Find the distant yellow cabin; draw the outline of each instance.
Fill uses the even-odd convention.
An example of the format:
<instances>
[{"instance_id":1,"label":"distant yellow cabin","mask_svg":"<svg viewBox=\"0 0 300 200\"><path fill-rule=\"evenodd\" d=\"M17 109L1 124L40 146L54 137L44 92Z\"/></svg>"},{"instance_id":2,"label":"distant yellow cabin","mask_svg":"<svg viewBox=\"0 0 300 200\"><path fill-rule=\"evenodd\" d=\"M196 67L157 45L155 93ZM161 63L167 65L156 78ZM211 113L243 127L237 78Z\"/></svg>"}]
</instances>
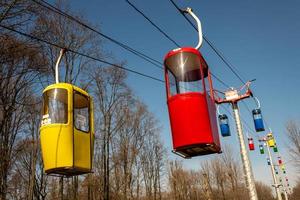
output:
<instances>
[{"instance_id":1,"label":"distant yellow cabin","mask_svg":"<svg viewBox=\"0 0 300 200\"><path fill-rule=\"evenodd\" d=\"M268 133L270 134L267 134L267 142L269 147L274 147L275 145L275 141L273 136L272 133Z\"/></svg>"},{"instance_id":2,"label":"distant yellow cabin","mask_svg":"<svg viewBox=\"0 0 300 200\"><path fill-rule=\"evenodd\" d=\"M57 174L69 176L77 175L91 172L92 168L94 141L94 123L93 104L92 99L87 92L77 87L67 83L59 83L48 86L43 92L43 112L40 130L40 139L42 152L42 156L44 165L44 169L47 174Z\"/></svg>"}]
</instances>

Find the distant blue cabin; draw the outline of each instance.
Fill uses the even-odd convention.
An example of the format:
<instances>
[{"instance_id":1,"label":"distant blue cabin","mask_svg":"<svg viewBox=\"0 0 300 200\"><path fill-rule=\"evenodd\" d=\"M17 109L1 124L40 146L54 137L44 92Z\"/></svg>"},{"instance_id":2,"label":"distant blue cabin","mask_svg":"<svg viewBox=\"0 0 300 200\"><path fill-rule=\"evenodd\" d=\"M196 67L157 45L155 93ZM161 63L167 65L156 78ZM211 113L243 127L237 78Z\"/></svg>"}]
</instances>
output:
<instances>
[{"instance_id":1,"label":"distant blue cabin","mask_svg":"<svg viewBox=\"0 0 300 200\"><path fill-rule=\"evenodd\" d=\"M255 129L258 132L264 131L265 130L263 120L261 113L261 110L259 109L255 109L252 111L254 123Z\"/></svg>"},{"instance_id":2,"label":"distant blue cabin","mask_svg":"<svg viewBox=\"0 0 300 200\"><path fill-rule=\"evenodd\" d=\"M224 137L226 137L231 135L229 126L228 119L227 115L223 114L221 115L219 115L219 122L221 134Z\"/></svg>"}]
</instances>

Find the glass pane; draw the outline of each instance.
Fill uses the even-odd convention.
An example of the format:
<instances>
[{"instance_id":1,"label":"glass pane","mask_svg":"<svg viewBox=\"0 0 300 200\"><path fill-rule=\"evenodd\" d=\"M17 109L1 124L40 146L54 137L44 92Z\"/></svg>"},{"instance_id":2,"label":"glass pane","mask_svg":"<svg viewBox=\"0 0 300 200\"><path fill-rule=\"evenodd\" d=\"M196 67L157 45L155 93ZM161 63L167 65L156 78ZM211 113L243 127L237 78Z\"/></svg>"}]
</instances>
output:
<instances>
[{"instance_id":1,"label":"glass pane","mask_svg":"<svg viewBox=\"0 0 300 200\"><path fill-rule=\"evenodd\" d=\"M262 115L260 114L254 114L253 117L255 119L262 119Z\"/></svg>"},{"instance_id":2,"label":"glass pane","mask_svg":"<svg viewBox=\"0 0 300 200\"><path fill-rule=\"evenodd\" d=\"M67 90L65 89L56 88L48 91L44 93L43 98L44 102L43 103L44 107L43 112L43 117L42 124L66 123L67 123L68 119L68 99Z\"/></svg>"},{"instance_id":3,"label":"glass pane","mask_svg":"<svg viewBox=\"0 0 300 200\"><path fill-rule=\"evenodd\" d=\"M210 95L210 86L209 79L208 78L204 78L204 82L207 95L211 96Z\"/></svg>"},{"instance_id":4,"label":"glass pane","mask_svg":"<svg viewBox=\"0 0 300 200\"><path fill-rule=\"evenodd\" d=\"M89 132L89 98L86 96L80 93L76 92L74 92L74 103L73 108L74 120L75 128L81 131L88 132Z\"/></svg>"},{"instance_id":5,"label":"glass pane","mask_svg":"<svg viewBox=\"0 0 300 200\"><path fill-rule=\"evenodd\" d=\"M202 86L202 81L200 80L196 81L187 82L179 81L178 84L179 93L196 92L201 92L203 91Z\"/></svg>"},{"instance_id":6,"label":"glass pane","mask_svg":"<svg viewBox=\"0 0 300 200\"><path fill-rule=\"evenodd\" d=\"M165 64L169 70L173 73L178 80L183 81L193 81L201 79L200 66L201 61L200 60L199 56L193 53L187 52L182 52L174 55L168 58L165 62Z\"/></svg>"},{"instance_id":7,"label":"glass pane","mask_svg":"<svg viewBox=\"0 0 300 200\"><path fill-rule=\"evenodd\" d=\"M227 119L221 119L220 122L222 124L228 124Z\"/></svg>"},{"instance_id":8,"label":"glass pane","mask_svg":"<svg viewBox=\"0 0 300 200\"><path fill-rule=\"evenodd\" d=\"M202 79L198 80L190 79L193 80L195 81L187 81L187 79L183 81L182 80L180 81L177 79L175 77L171 71L169 70L168 69L169 84L171 96L178 94L186 93L191 92L202 92L203 90ZM189 77L188 75L187 77Z\"/></svg>"},{"instance_id":9,"label":"glass pane","mask_svg":"<svg viewBox=\"0 0 300 200\"><path fill-rule=\"evenodd\" d=\"M170 88L170 93L171 93L170 95L172 96L176 94L177 94L176 80L174 74L173 76L172 72L168 71L168 75Z\"/></svg>"}]
</instances>

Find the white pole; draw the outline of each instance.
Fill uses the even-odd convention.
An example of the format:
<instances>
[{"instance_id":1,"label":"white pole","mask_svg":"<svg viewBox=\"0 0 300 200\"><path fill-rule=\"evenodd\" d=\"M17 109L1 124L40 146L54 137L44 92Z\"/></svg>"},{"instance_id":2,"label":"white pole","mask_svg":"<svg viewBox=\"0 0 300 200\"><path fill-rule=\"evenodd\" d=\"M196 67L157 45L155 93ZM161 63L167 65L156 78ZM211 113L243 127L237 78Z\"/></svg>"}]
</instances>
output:
<instances>
[{"instance_id":1,"label":"white pole","mask_svg":"<svg viewBox=\"0 0 300 200\"><path fill-rule=\"evenodd\" d=\"M198 17L193 13L192 9L188 7L186 10L186 12L188 12L195 20L197 24L198 29L198 33L199 39L197 46L194 48L198 49L202 46L203 38L202 32L202 28L201 23Z\"/></svg>"},{"instance_id":2,"label":"white pole","mask_svg":"<svg viewBox=\"0 0 300 200\"><path fill-rule=\"evenodd\" d=\"M60 54L57 60L55 68L55 77L56 83L59 83L59 69L58 68L62 57L66 50L65 49L61 49L60 52Z\"/></svg>"},{"instance_id":3,"label":"white pole","mask_svg":"<svg viewBox=\"0 0 300 200\"><path fill-rule=\"evenodd\" d=\"M282 200L281 193L279 187L279 183L278 185L276 174L275 176L275 171L273 162L272 157L269 146L266 140L266 144L269 157L270 161L271 171L272 172L273 180L274 182L273 187L275 187L275 189L277 197L278 200Z\"/></svg>"},{"instance_id":4,"label":"white pole","mask_svg":"<svg viewBox=\"0 0 300 200\"><path fill-rule=\"evenodd\" d=\"M240 119L239 109L236 101L233 104L232 102L233 111L235 119L237 129L238 137L240 144L241 155L243 166L244 173L246 181L246 186L248 190L250 198L250 200L258 200L257 192L255 186L254 178L252 170L251 165L246 147L243 133L242 126Z\"/></svg>"}]
</instances>

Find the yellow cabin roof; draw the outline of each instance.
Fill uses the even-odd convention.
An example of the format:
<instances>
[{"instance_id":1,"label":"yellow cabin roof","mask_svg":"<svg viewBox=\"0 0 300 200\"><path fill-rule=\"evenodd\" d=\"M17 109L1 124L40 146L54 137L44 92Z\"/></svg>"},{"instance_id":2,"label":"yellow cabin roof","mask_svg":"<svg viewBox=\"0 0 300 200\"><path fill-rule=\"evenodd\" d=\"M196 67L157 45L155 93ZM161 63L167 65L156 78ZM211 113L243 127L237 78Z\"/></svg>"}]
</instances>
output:
<instances>
[{"instance_id":1,"label":"yellow cabin roof","mask_svg":"<svg viewBox=\"0 0 300 200\"><path fill-rule=\"evenodd\" d=\"M91 96L84 90L74 85L67 83L55 83L57 84L52 84L46 87L43 91L43 93L49 90L57 88L61 88L69 90L73 90L72 89L80 93L89 97Z\"/></svg>"}]
</instances>

